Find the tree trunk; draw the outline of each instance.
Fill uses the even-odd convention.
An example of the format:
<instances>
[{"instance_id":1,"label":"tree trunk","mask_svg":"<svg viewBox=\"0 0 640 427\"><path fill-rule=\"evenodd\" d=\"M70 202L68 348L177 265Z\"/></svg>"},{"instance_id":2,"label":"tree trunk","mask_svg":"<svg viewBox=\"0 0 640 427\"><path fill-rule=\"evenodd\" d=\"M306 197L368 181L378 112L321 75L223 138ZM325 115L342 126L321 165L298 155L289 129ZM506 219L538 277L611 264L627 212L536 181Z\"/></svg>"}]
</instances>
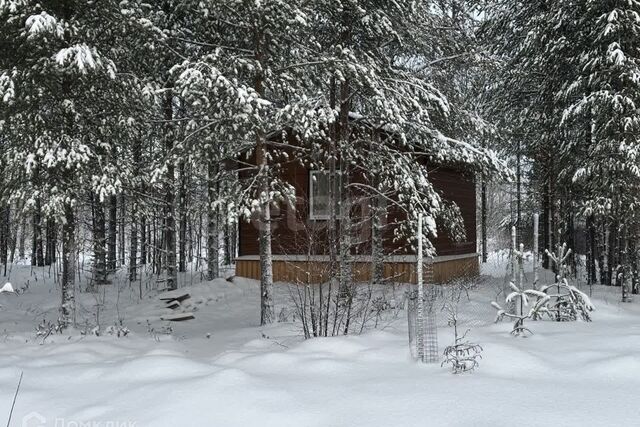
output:
<instances>
[{"instance_id":1,"label":"tree trunk","mask_svg":"<svg viewBox=\"0 0 640 427\"><path fill-rule=\"evenodd\" d=\"M10 246L11 244L10 252L10 256L9 263L13 264L15 260L15 256L17 248L19 231L19 224L18 222L20 219L22 208L22 203L18 202L15 206L15 217L14 219L15 223L11 232L11 239Z\"/></svg>"},{"instance_id":2,"label":"tree trunk","mask_svg":"<svg viewBox=\"0 0 640 427\"><path fill-rule=\"evenodd\" d=\"M106 253L105 242L106 244L106 237L105 216L103 203L97 195L91 194L91 200L94 214L93 233L93 241L94 263L93 267L94 271L94 283L97 285L102 285L108 283L107 276Z\"/></svg>"},{"instance_id":3,"label":"tree trunk","mask_svg":"<svg viewBox=\"0 0 640 427\"><path fill-rule=\"evenodd\" d=\"M39 198L36 198L35 209L33 217L33 243L32 266L35 260L35 265L40 266L44 266L44 258L42 234L42 219L41 202Z\"/></svg>"},{"instance_id":4,"label":"tree trunk","mask_svg":"<svg viewBox=\"0 0 640 427\"><path fill-rule=\"evenodd\" d=\"M71 205L65 203L64 210L63 239L63 251L62 249L63 266L61 286L62 293L60 319L61 323L67 327L70 323L75 325L75 284L76 262L75 220L75 214Z\"/></svg>"},{"instance_id":5,"label":"tree trunk","mask_svg":"<svg viewBox=\"0 0 640 427\"><path fill-rule=\"evenodd\" d=\"M145 230L144 215L139 215L138 203L137 198L132 198L131 203L130 242L129 265L129 279L131 283L137 280L138 256L138 241L140 238L141 244L140 250L141 254L140 264L145 264L146 251L145 246ZM142 150L140 144L134 144L133 153L133 161L136 169L135 176L139 181L141 178L139 173L142 168ZM144 194L144 183L140 181L137 187L141 194ZM140 222L140 232L138 232L138 225ZM142 298L142 293L140 288L140 298Z\"/></svg>"},{"instance_id":6,"label":"tree trunk","mask_svg":"<svg viewBox=\"0 0 640 427\"><path fill-rule=\"evenodd\" d=\"M51 249L51 259L52 263L56 263L57 262L57 258L56 251L58 244L58 230L57 225L53 219L52 224Z\"/></svg>"},{"instance_id":7,"label":"tree trunk","mask_svg":"<svg viewBox=\"0 0 640 427\"><path fill-rule=\"evenodd\" d=\"M275 315L273 297L273 276L271 220L268 177L264 175L261 179L260 196L261 215L259 223L259 246L261 281L261 325L272 323L275 319ZM259 154L258 161L262 173L266 175L267 162L263 139L263 136L258 136L257 150Z\"/></svg>"},{"instance_id":8,"label":"tree trunk","mask_svg":"<svg viewBox=\"0 0 640 427\"><path fill-rule=\"evenodd\" d=\"M158 253L157 230L157 216L154 208L153 218L152 216L153 222L149 225L150 233L148 241L151 244L149 254L153 274L159 274L160 272L158 265Z\"/></svg>"},{"instance_id":9,"label":"tree trunk","mask_svg":"<svg viewBox=\"0 0 640 427\"><path fill-rule=\"evenodd\" d=\"M4 275L7 276L7 267L9 256L10 227L9 223L10 219L10 210L8 205L0 207L0 262L4 267Z\"/></svg>"},{"instance_id":10,"label":"tree trunk","mask_svg":"<svg viewBox=\"0 0 640 427\"><path fill-rule=\"evenodd\" d=\"M45 249L46 247L45 260L45 265L50 265L56 261L55 259L56 241L56 226L55 219L49 218L46 223L46 242Z\"/></svg>"},{"instance_id":11,"label":"tree trunk","mask_svg":"<svg viewBox=\"0 0 640 427\"><path fill-rule=\"evenodd\" d=\"M631 294L638 294L639 290L638 287L639 283L638 270L638 261L637 242L633 237L628 240L629 258L630 267L631 275ZM635 228L633 235L637 235L637 227L633 227Z\"/></svg>"},{"instance_id":12,"label":"tree trunk","mask_svg":"<svg viewBox=\"0 0 640 427\"><path fill-rule=\"evenodd\" d=\"M556 245L556 233L558 230L558 222L556 216L557 215L556 208L556 199L554 179L553 170L554 170L553 163L553 159L551 159L549 169L549 236L550 252L554 252ZM557 265L555 271L557 274Z\"/></svg>"},{"instance_id":13,"label":"tree trunk","mask_svg":"<svg viewBox=\"0 0 640 427\"><path fill-rule=\"evenodd\" d=\"M119 246L118 251L118 264L123 267L125 264L126 251L125 226L126 210L125 195L121 193L120 200L120 216L118 224L119 229L118 234L119 234L118 239Z\"/></svg>"},{"instance_id":14,"label":"tree trunk","mask_svg":"<svg viewBox=\"0 0 640 427\"><path fill-rule=\"evenodd\" d=\"M235 240L235 236L233 226L234 225L227 222L224 225L224 234L223 238L224 252L224 265L231 265L235 255L234 244Z\"/></svg>"},{"instance_id":15,"label":"tree trunk","mask_svg":"<svg viewBox=\"0 0 640 427\"><path fill-rule=\"evenodd\" d=\"M26 255L25 250L25 246L27 230L27 220L23 213L21 221L18 249L19 258L24 261Z\"/></svg>"},{"instance_id":16,"label":"tree trunk","mask_svg":"<svg viewBox=\"0 0 640 427\"><path fill-rule=\"evenodd\" d=\"M348 170L341 170L342 173L343 193L341 200L340 231L339 246L340 253L339 264L340 271L339 276L339 296L343 303L346 311L342 314L344 317L344 335L348 334L350 322L352 304L354 295L353 278L353 257L351 253L353 245L352 239L351 196L346 188L345 181L348 181Z\"/></svg>"},{"instance_id":17,"label":"tree trunk","mask_svg":"<svg viewBox=\"0 0 640 427\"><path fill-rule=\"evenodd\" d=\"M344 334L348 334L350 322L352 304L354 296L353 279L353 258L351 252L353 244L352 239L352 220L351 215L352 201L349 189L350 176L349 161L346 148L349 144L349 133L350 89L348 81L343 81L340 87L340 143L339 147L341 167L340 173L341 183L340 228L339 248L340 252L339 266L340 270L339 277L339 295L345 305L346 311L344 314Z\"/></svg>"},{"instance_id":18,"label":"tree trunk","mask_svg":"<svg viewBox=\"0 0 640 427\"><path fill-rule=\"evenodd\" d=\"M518 140L516 158L517 162L516 169L516 235L517 239L516 242L518 248L522 241L521 237L522 229L522 204L521 183L522 179L521 160L521 144Z\"/></svg>"},{"instance_id":19,"label":"tree trunk","mask_svg":"<svg viewBox=\"0 0 640 427\"><path fill-rule=\"evenodd\" d=\"M179 205L179 220L180 224L179 229L179 261L178 272L186 272L187 256L186 248L187 228L187 193L186 188L187 184L186 181L185 162L181 161L179 165L180 184L179 199L178 201Z\"/></svg>"},{"instance_id":20,"label":"tree trunk","mask_svg":"<svg viewBox=\"0 0 640 427\"><path fill-rule=\"evenodd\" d=\"M482 176L481 191L481 230L482 262L486 263L488 259L487 240L487 184L484 175Z\"/></svg>"},{"instance_id":21,"label":"tree trunk","mask_svg":"<svg viewBox=\"0 0 640 427\"><path fill-rule=\"evenodd\" d=\"M261 325L272 323L275 319L273 296L273 281L272 242L271 206L268 164L265 143L265 134L263 129L259 129L256 136L256 159L259 170L260 178L259 196L260 201L259 242L261 289ZM255 35L255 46L254 53L256 61L261 65L264 60L263 42L264 36L261 30L257 30ZM255 91L260 97L264 97L263 75L260 67L256 73L255 82Z\"/></svg>"},{"instance_id":22,"label":"tree trunk","mask_svg":"<svg viewBox=\"0 0 640 427\"><path fill-rule=\"evenodd\" d=\"M201 248L202 250L202 239L203 215L201 209L198 214L198 225L196 233L196 237L195 260L195 268L197 272L200 269L200 265L202 253Z\"/></svg>"},{"instance_id":23,"label":"tree trunk","mask_svg":"<svg viewBox=\"0 0 640 427\"><path fill-rule=\"evenodd\" d=\"M108 248L107 269L110 273L115 272L116 268L117 225L117 195L111 195L109 199L109 209L108 232L108 240L107 244Z\"/></svg>"},{"instance_id":24,"label":"tree trunk","mask_svg":"<svg viewBox=\"0 0 640 427\"><path fill-rule=\"evenodd\" d=\"M372 197L370 202L372 210L371 217L371 278L373 284L382 284L384 281L384 256L383 229L386 219L386 200L381 194L377 194ZM380 139L380 133L377 128L373 133L373 141L377 144ZM373 182L374 185L382 194L383 190L380 184L379 179L375 178ZM375 146L370 148L375 150Z\"/></svg>"},{"instance_id":25,"label":"tree trunk","mask_svg":"<svg viewBox=\"0 0 640 427\"><path fill-rule=\"evenodd\" d=\"M596 283L596 266L597 250L596 245L594 219L593 215L589 215L586 220L587 236L587 280L589 285Z\"/></svg>"},{"instance_id":26,"label":"tree trunk","mask_svg":"<svg viewBox=\"0 0 640 427\"><path fill-rule=\"evenodd\" d=\"M219 277L219 220L217 203L218 199L217 170L217 165L214 160L209 160L208 165L207 190L208 197L207 212L208 219L207 234L207 277L209 281Z\"/></svg>"},{"instance_id":27,"label":"tree trunk","mask_svg":"<svg viewBox=\"0 0 640 427\"><path fill-rule=\"evenodd\" d=\"M383 227L386 215L386 210L384 205L385 201L382 196L374 196L372 217L372 232L371 236L372 256L372 284L382 284L384 281L384 257L383 234Z\"/></svg>"},{"instance_id":28,"label":"tree trunk","mask_svg":"<svg viewBox=\"0 0 640 427\"><path fill-rule=\"evenodd\" d=\"M188 222L187 233L187 260L191 263L193 263L194 259L194 239L193 220L192 220Z\"/></svg>"},{"instance_id":29,"label":"tree trunk","mask_svg":"<svg viewBox=\"0 0 640 427\"><path fill-rule=\"evenodd\" d=\"M328 197L329 201L329 218L328 222L329 260L328 272L329 278L326 298L322 296L322 286L319 295L320 304L319 309L321 319L324 315L324 324L321 323L321 335L328 336L329 332L329 323L332 294L333 289L338 287L339 264L338 257L338 234L337 230L339 198L335 191L338 189L337 182L337 170L338 146L340 135L340 126L337 121L331 129L331 134L328 157L329 181ZM335 110L337 102L336 96L337 88L336 78L332 77L330 84L330 105L332 110Z\"/></svg>"},{"instance_id":30,"label":"tree trunk","mask_svg":"<svg viewBox=\"0 0 640 427\"><path fill-rule=\"evenodd\" d=\"M137 203L131 201L131 215L130 238L129 265L129 278L130 282L134 282L137 278L137 266L138 246L137 207ZM144 236L144 229L142 233Z\"/></svg>"},{"instance_id":31,"label":"tree trunk","mask_svg":"<svg viewBox=\"0 0 640 427\"><path fill-rule=\"evenodd\" d=\"M606 285L610 285L610 260L609 256L610 248L610 236L609 225L605 223L603 237L604 235L603 244L602 258L601 271L601 284Z\"/></svg>"},{"instance_id":32,"label":"tree trunk","mask_svg":"<svg viewBox=\"0 0 640 427\"><path fill-rule=\"evenodd\" d=\"M147 247L148 243L147 236L147 230L146 217L143 213L140 217L140 265L147 265Z\"/></svg>"},{"instance_id":33,"label":"tree trunk","mask_svg":"<svg viewBox=\"0 0 640 427\"><path fill-rule=\"evenodd\" d=\"M275 319L275 315L273 297L273 267L271 241L272 242L270 204L268 200L262 202L262 218L260 226L260 257L261 279L261 325L272 323ZM263 192L268 193L268 186L263 186ZM264 196L265 199L269 196Z\"/></svg>"},{"instance_id":34,"label":"tree trunk","mask_svg":"<svg viewBox=\"0 0 640 427\"><path fill-rule=\"evenodd\" d=\"M164 219L159 222L157 213L154 213L153 236L153 265L155 274L159 275L162 274L164 264L163 259L162 253L165 249L164 236L164 231L165 223ZM162 208L163 212L165 210L164 205Z\"/></svg>"},{"instance_id":35,"label":"tree trunk","mask_svg":"<svg viewBox=\"0 0 640 427\"><path fill-rule=\"evenodd\" d=\"M45 222L44 235L44 263L46 267L52 264L51 257L51 225L52 219L48 217Z\"/></svg>"},{"instance_id":36,"label":"tree trunk","mask_svg":"<svg viewBox=\"0 0 640 427\"><path fill-rule=\"evenodd\" d=\"M175 198L174 194L175 184L175 168L173 160L171 158L174 146L174 131L170 121L173 120L173 90L168 86L164 101L164 117L167 122L165 129L165 155L167 158L167 173L165 178L164 193L164 218L165 222L164 233L164 246L166 256L165 265L167 285L167 289L172 290L177 289L176 252L176 232L175 209Z\"/></svg>"}]
</instances>

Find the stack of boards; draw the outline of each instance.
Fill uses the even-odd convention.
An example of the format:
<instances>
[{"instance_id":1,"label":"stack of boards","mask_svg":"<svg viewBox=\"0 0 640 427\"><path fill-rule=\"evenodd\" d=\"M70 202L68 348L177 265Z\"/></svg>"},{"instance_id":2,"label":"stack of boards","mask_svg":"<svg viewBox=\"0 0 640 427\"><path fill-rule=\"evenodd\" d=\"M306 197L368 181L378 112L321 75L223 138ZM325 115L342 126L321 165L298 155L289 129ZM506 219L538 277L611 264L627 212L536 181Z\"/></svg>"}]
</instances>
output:
<instances>
[{"instance_id":1,"label":"stack of boards","mask_svg":"<svg viewBox=\"0 0 640 427\"><path fill-rule=\"evenodd\" d=\"M162 301L167 308L174 310L174 313L161 316L161 320L166 321L175 321L173 322L195 319L193 312L178 312L175 310L179 309L184 301L190 298L190 294L187 292L179 290L174 290L162 293L158 295L158 299Z\"/></svg>"}]
</instances>

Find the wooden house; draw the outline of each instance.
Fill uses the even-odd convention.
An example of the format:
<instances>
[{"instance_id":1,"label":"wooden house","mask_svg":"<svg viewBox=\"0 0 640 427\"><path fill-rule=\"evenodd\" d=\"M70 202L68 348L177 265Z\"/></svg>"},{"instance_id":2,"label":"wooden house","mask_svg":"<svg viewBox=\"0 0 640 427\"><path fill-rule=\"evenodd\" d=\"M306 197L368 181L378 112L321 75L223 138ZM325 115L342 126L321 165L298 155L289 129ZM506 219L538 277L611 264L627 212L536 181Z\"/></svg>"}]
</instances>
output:
<instances>
[{"instance_id":1,"label":"wooden house","mask_svg":"<svg viewBox=\"0 0 640 427\"><path fill-rule=\"evenodd\" d=\"M292 161L285 164L280 171L281 177L295 188L296 196L295 208L284 206L272 210L272 244L274 281L294 283L321 283L328 279L329 243L327 228L328 211L327 206L328 177L326 172L312 169L302 162ZM432 240L438 255L433 260L433 274L436 282L446 282L460 277L477 275L479 271L476 236L476 187L473 177L451 167L435 166L429 169L430 180L443 198L456 203L460 209L466 232L465 241L454 241L439 227L438 237ZM400 214L389 213L383 233L384 263L383 272L385 279L398 283L415 283L416 256L408 244L394 240L394 226ZM250 221L242 221L239 226L238 255L236 262L236 276L260 279L259 246L259 222L257 217ZM353 253L354 263L354 280L360 282L370 281L372 275L371 249L366 234L371 232L371 228L366 226L367 220L361 231L363 244L357 245Z\"/></svg>"}]
</instances>

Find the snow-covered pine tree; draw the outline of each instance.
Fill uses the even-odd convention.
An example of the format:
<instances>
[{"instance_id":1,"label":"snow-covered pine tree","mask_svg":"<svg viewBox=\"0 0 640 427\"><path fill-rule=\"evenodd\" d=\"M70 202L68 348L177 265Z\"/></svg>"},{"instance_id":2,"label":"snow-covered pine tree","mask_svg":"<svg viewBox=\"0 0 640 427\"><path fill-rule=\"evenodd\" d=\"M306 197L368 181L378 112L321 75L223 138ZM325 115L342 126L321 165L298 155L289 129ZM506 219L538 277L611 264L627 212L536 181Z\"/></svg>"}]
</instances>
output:
<instances>
[{"instance_id":1,"label":"snow-covered pine tree","mask_svg":"<svg viewBox=\"0 0 640 427\"><path fill-rule=\"evenodd\" d=\"M450 365L452 373L456 374L470 372L479 366L479 359L483 359L481 353L483 349L481 345L470 342L466 339L469 330L460 335L458 331L458 314L455 308L449 305L446 307L449 326L452 326L454 330L454 343L446 347L443 353L444 359L441 363L441 366Z\"/></svg>"},{"instance_id":2,"label":"snow-covered pine tree","mask_svg":"<svg viewBox=\"0 0 640 427\"><path fill-rule=\"evenodd\" d=\"M547 304L550 298L548 295L541 291L533 289L525 289L523 285L517 286L511 281L509 285L512 291L505 299L505 304L513 306L521 304L516 310L512 311L502 308L501 305L494 301L490 304L497 310L496 323L506 317L514 320L513 327L511 333L512 335L525 337L532 332L525 325L525 320L532 318L539 318L542 314L547 312Z\"/></svg>"},{"instance_id":3,"label":"snow-covered pine tree","mask_svg":"<svg viewBox=\"0 0 640 427\"><path fill-rule=\"evenodd\" d=\"M610 231L610 241L604 244L610 247L608 264L611 270L618 264L628 267L629 260L624 249L629 239L637 239L637 212L640 176L637 166L639 143L635 136L640 129L640 113L636 107L640 99L640 2L633 1L580 2L579 13L573 27L567 29L567 40L579 47L574 58L575 75L564 87L561 94L566 107L563 120L568 129L573 129L583 123L589 123L588 134L589 138L584 145L584 160L574 169L572 179L584 189L585 199L581 206L584 215L597 218Z\"/></svg>"},{"instance_id":4,"label":"snow-covered pine tree","mask_svg":"<svg viewBox=\"0 0 640 427\"><path fill-rule=\"evenodd\" d=\"M562 245L558 245L557 252L553 253L546 251L547 255L553 263L557 272L555 284L547 285L540 288L540 291L548 295L549 299L546 312L556 321L573 321L579 318L586 321L591 321L591 313L595 308L589 297L575 286L569 284L566 274L567 270L567 260L571 253L571 251L564 242Z\"/></svg>"},{"instance_id":5,"label":"snow-covered pine tree","mask_svg":"<svg viewBox=\"0 0 640 427\"><path fill-rule=\"evenodd\" d=\"M487 3L486 34L492 39L493 51L502 62L502 72L490 96L497 101L493 106L503 134L513 141L524 144L524 155L533 160L533 179L541 194L543 248L551 251L562 236L555 231L561 229L568 241L572 238L576 214L588 223L589 278L593 280L596 270L596 261L600 264L601 282L610 283L615 265L624 265L627 271L637 271L637 257L629 255L625 248L630 248L638 233L637 202L638 172L635 162L637 155L637 142L634 138L638 125L638 57L639 5L637 1L538 1L516 2L499 0Z\"/></svg>"},{"instance_id":6,"label":"snow-covered pine tree","mask_svg":"<svg viewBox=\"0 0 640 427\"><path fill-rule=\"evenodd\" d=\"M492 53L491 60L493 78L484 94L486 112L496 126L496 132L490 139L496 141L520 168L531 162L530 183L524 182L532 188L536 203L541 207L542 249L553 249L561 218L557 209L560 199L570 193L561 191L571 182L564 169L576 159L563 150L563 143L567 138L559 126L562 108L557 99L557 90L569 73L568 62L572 54L571 47L558 32L565 18L556 14L552 7L561 2L533 1L508 1L498 0L486 3L483 9L485 17L480 34ZM513 197L520 202L523 188ZM567 215L572 215L571 211L567 208Z\"/></svg>"},{"instance_id":7,"label":"snow-covered pine tree","mask_svg":"<svg viewBox=\"0 0 640 427\"><path fill-rule=\"evenodd\" d=\"M164 1L150 4L135 0L94 2L23 1L0 2L0 36L9 42L0 45L0 108L6 177L10 177L12 202L34 217L34 264L44 265L52 253L53 231L62 228L66 323L70 315L76 233L88 223L94 257L95 283L106 282L108 258L122 260L125 233L129 232L129 279L138 280L137 267L149 260L157 273L167 270L167 287L176 287L177 252L184 268L193 210L185 208L185 197L206 187L207 201L196 208L209 214L209 275L216 276L218 216L256 213L263 216L263 322L273 319L269 262L269 212L274 202L290 198L290 188L278 178L279 164L294 160L299 150L313 159L314 167L328 171L336 185L343 171L345 191L333 194L332 215L336 285L325 301L341 300L335 328L328 328L329 304L322 305L324 331L350 332L349 312L353 298L350 250L362 242L352 237L360 221L343 221L339 231L336 218L352 216L351 203L375 207L379 225L390 208L404 211L408 219L396 227L398 240L413 235L418 213L424 213L429 237L436 234L435 218L440 217L455 225L452 234L461 234L460 219L455 205L443 203L431 184L426 160L464 164L491 173L503 168L491 153L478 148L474 137L465 142L458 138L467 133L452 124L467 114L447 100L447 93L461 101L458 84L439 90L447 81L444 65L468 56L448 28L458 27L461 2L392 3L371 0L335 2ZM224 164L237 159L247 178L240 181ZM263 156L257 167L242 156L257 150ZM377 251L373 268L380 270L384 255ZM291 130L283 139L269 132ZM290 134L298 138L295 144L285 144ZM223 199L218 185L230 189ZM193 169L195 185L186 180ZM362 180L349 180L350 174L363 176ZM434 248L425 238L427 253ZM378 238L385 235L377 224Z\"/></svg>"},{"instance_id":8,"label":"snow-covered pine tree","mask_svg":"<svg viewBox=\"0 0 640 427\"><path fill-rule=\"evenodd\" d=\"M291 190L277 175L280 146L268 137L269 133L285 131L286 124L277 115L298 82L283 72L299 50L291 40L295 38L297 29L305 26L305 17L295 2L267 1L258 3L237 0L231 4L227 1L183 2L192 31L181 38L187 47L185 61L174 69L182 95L189 103L189 133L181 149L197 147L198 138L204 138L206 144L198 149L208 161L209 233L209 257L214 256L218 231L217 219L221 205L227 204L248 220L253 215L259 216L262 309L261 324L269 323L275 320L272 295L273 279L271 253L271 210L273 204L289 197ZM230 160L240 162L241 175L248 177L235 184L236 190L223 197L216 189L222 179L232 183L233 171L226 170L225 165ZM246 156L253 154L255 158L254 166L247 163ZM211 258L209 277L217 275ZM286 137L280 143L288 143Z\"/></svg>"},{"instance_id":9,"label":"snow-covered pine tree","mask_svg":"<svg viewBox=\"0 0 640 427\"><path fill-rule=\"evenodd\" d=\"M74 321L74 300L77 246L76 239L77 210L80 200L82 177L90 178L90 168L98 147L105 142L98 137L89 138L110 119L101 113L106 107L103 98L113 86L117 70L108 47L112 32L100 30L108 27L119 14L116 2L105 1L98 5L75 2L3 2L0 6L3 36L9 41L3 45L7 50L0 63L3 85L4 113L9 115L11 133L9 139L12 162L10 167L28 178L28 184L19 192L14 193L14 197L24 197L26 210L41 202L45 217L55 217L62 225L62 281L61 322L66 325ZM104 28L97 27L96 23L104 23Z\"/></svg>"},{"instance_id":10,"label":"snow-covered pine tree","mask_svg":"<svg viewBox=\"0 0 640 427\"><path fill-rule=\"evenodd\" d=\"M432 63L442 63L442 52L433 40L419 35L435 31L445 18L434 11L435 3L396 2L392 5L375 1L339 2L312 2L307 8L312 33L310 53L305 60L291 65L291 69L305 69L309 79L307 90L293 98L285 111L293 128L308 141L315 167L328 172L332 190L337 176L341 175L342 191L329 201L328 233L330 241L338 241L337 250L330 244L331 276L344 298L343 308L348 314L354 291L350 272L352 239L348 220L352 213L348 206L364 199L377 215L385 215L377 210L378 200L385 200L387 209L396 209L406 212L407 220L396 225L397 239L412 238L419 212L425 213L426 236L436 235L435 218L455 211L455 206L443 204L431 185L425 160L471 164L494 172L504 168L491 155L471 144L447 137L440 131L450 112L450 106L446 98L434 85ZM427 254L434 253L429 240L425 239ZM358 182L347 178L351 175L358 175ZM339 217L341 230L335 229Z\"/></svg>"}]
</instances>

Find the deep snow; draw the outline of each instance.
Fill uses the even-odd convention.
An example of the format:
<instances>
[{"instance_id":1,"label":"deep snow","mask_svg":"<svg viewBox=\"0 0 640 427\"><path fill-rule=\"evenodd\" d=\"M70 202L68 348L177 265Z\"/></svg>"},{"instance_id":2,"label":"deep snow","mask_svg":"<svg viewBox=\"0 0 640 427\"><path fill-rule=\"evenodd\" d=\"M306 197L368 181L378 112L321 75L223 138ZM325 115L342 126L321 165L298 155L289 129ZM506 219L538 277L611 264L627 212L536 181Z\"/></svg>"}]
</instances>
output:
<instances>
[{"instance_id":1,"label":"deep snow","mask_svg":"<svg viewBox=\"0 0 640 427\"><path fill-rule=\"evenodd\" d=\"M301 340L299 325L291 320L263 328L258 325L258 283L244 280L221 280L189 286L197 319L173 325L173 335L161 333L165 323L157 320L164 309L150 294L139 303L129 285L108 286L102 298L82 294L79 299L79 318L95 319L96 303L100 303L103 329L119 318L132 332L126 338L83 336L77 332L53 335L44 341L35 337L34 327L45 317L54 320L59 292L42 271L36 284L29 267L15 267L11 281L18 290L29 280L29 288L21 295L0 294L0 417L0 426L7 417L20 373L25 372L11 424L32 426L123 425L150 426L495 426L640 426L640 407L637 403L640 386L640 302L620 303L617 288L594 287L594 322L557 323L546 321L530 324L535 335L527 339L511 337L509 322L493 324L494 311L488 304L502 287L504 266L498 258L484 270L500 278L482 282L461 307L464 328L472 327L469 338L485 348L478 371L458 376L437 365L421 365L411 360L407 340L406 315L401 311L397 319L361 336ZM439 340L441 349L454 338L440 317ZM278 310L288 305L286 286L279 286Z\"/></svg>"}]
</instances>

